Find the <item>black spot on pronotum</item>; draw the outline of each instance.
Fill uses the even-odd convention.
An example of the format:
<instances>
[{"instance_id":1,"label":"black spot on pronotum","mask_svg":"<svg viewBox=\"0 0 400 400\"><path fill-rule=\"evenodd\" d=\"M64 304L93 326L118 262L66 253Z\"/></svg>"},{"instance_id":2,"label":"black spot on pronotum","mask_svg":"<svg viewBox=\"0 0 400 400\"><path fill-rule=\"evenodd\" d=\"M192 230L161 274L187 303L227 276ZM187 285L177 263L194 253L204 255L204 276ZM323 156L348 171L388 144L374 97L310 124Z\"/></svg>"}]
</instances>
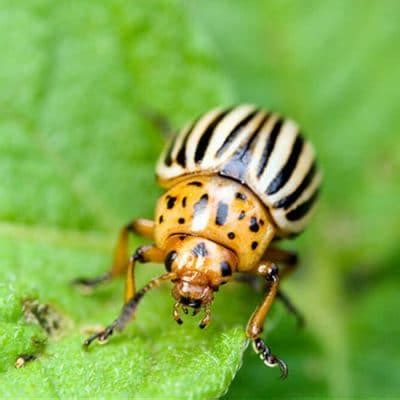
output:
<instances>
[{"instance_id":1,"label":"black spot on pronotum","mask_svg":"<svg viewBox=\"0 0 400 400\"><path fill-rule=\"evenodd\" d=\"M220 263L221 273L221 274L223 277L232 275L232 271L230 266L228 262L224 261Z\"/></svg>"},{"instance_id":2,"label":"black spot on pronotum","mask_svg":"<svg viewBox=\"0 0 400 400\"><path fill-rule=\"evenodd\" d=\"M192 181L188 183L189 187L190 185L193 186L202 187L203 185L201 182L197 181Z\"/></svg>"},{"instance_id":3,"label":"black spot on pronotum","mask_svg":"<svg viewBox=\"0 0 400 400\"><path fill-rule=\"evenodd\" d=\"M262 227L264 224L264 220L260 219L259 222Z\"/></svg>"},{"instance_id":4,"label":"black spot on pronotum","mask_svg":"<svg viewBox=\"0 0 400 400\"><path fill-rule=\"evenodd\" d=\"M192 250L193 255L197 256L196 257L200 256L204 257L208 255L208 253L204 242L200 242L202 243L198 243Z\"/></svg>"},{"instance_id":5,"label":"black spot on pronotum","mask_svg":"<svg viewBox=\"0 0 400 400\"><path fill-rule=\"evenodd\" d=\"M252 250L255 250L258 246L258 242L257 241L253 241L251 245Z\"/></svg>"},{"instance_id":6,"label":"black spot on pronotum","mask_svg":"<svg viewBox=\"0 0 400 400\"><path fill-rule=\"evenodd\" d=\"M193 207L194 209L194 215L195 215L202 212L206 207L208 202L208 194L203 194L199 200L199 201L195 203Z\"/></svg>"},{"instance_id":7,"label":"black spot on pronotum","mask_svg":"<svg viewBox=\"0 0 400 400\"><path fill-rule=\"evenodd\" d=\"M186 207L187 197L184 197L182 200L182 207L185 208Z\"/></svg>"},{"instance_id":8,"label":"black spot on pronotum","mask_svg":"<svg viewBox=\"0 0 400 400\"><path fill-rule=\"evenodd\" d=\"M235 197L236 199L245 200L247 199L247 197L244 193L238 192L235 195Z\"/></svg>"},{"instance_id":9,"label":"black spot on pronotum","mask_svg":"<svg viewBox=\"0 0 400 400\"><path fill-rule=\"evenodd\" d=\"M184 224L185 223L185 219L183 218L179 218L178 221L179 224Z\"/></svg>"},{"instance_id":10,"label":"black spot on pronotum","mask_svg":"<svg viewBox=\"0 0 400 400\"><path fill-rule=\"evenodd\" d=\"M239 215L238 218L240 220L244 219L246 214L244 210L242 210Z\"/></svg>"},{"instance_id":11,"label":"black spot on pronotum","mask_svg":"<svg viewBox=\"0 0 400 400\"><path fill-rule=\"evenodd\" d=\"M216 218L215 223L220 226L224 225L226 221L228 214L228 205L225 203L221 201L219 201L217 207Z\"/></svg>"},{"instance_id":12,"label":"black spot on pronotum","mask_svg":"<svg viewBox=\"0 0 400 400\"><path fill-rule=\"evenodd\" d=\"M162 214L159 218L159 222L160 224L163 223L164 219L163 215Z\"/></svg>"},{"instance_id":13,"label":"black spot on pronotum","mask_svg":"<svg viewBox=\"0 0 400 400\"><path fill-rule=\"evenodd\" d=\"M249 229L250 229L250 231L254 232L258 232L259 230L259 225L257 221L257 218L255 217L251 217Z\"/></svg>"},{"instance_id":14,"label":"black spot on pronotum","mask_svg":"<svg viewBox=\"0 0 400 400\"><path fill-rule=\"evenodd\" d=\"M164 262L165 264L166 269L170 272L171 270L172 264L174 260L175 260L177 256L177 252L176 251L172 251L167 254L167 255Z\"/></svg>"},{"instance_id":15,"label":"black spot on pronotum","mask_svg":"<svg viewBox=\"0 0 400 400\"><path fill-rule=\"evenodd\" d=\"M172 209L174 207L177 197L169 196L167 196L167 207L168 209Z\"/></svg>"},{"instance_id":16,"label":"black spot on pronotum","mask_svg":"<svg viewBox=\"0 0 400 400\"><path fill-rule=\"evenodd\" d=\"M184 235L180 235L179 238L181 241L185 240L185 236Z\"/></svg>"},{"instance_id":17,"label":"black spot on pronotum","mask_svg":"<svg viewBox=\"0 0 400 400\"><path fill-rule=\"evenodd\" d=\"M235 238L235 233L233 232L229 232L227 236L228 236L229 240L230 238L231 240Z\"/></svg>"}]
</instances>

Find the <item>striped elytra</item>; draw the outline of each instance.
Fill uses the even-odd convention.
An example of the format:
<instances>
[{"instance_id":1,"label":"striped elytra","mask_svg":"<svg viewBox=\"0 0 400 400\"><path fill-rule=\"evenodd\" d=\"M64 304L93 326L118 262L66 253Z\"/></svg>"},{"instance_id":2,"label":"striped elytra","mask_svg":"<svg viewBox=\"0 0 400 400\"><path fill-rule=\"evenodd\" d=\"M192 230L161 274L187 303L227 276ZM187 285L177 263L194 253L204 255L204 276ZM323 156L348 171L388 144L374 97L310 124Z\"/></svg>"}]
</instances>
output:
<instances>
[{"instance_id":1,"label":"striped elytra","mask_svg":"<svg viewBox=\"0 0 400 400\"><path fill-rule=\"evenodd\" d=\"M310 142L304 138L294 121L251 105L239 105L235 107L214 109L202 115L182 129L166 148L157 165L157 177L162 186L169 188L189 175L220 175L237 181L251 189L267 208L277 229L277 236L288 237L299 233L305 228L314 209L321 181L321 174L317 166L314 150ZM223 220L225 213L224 205L220 204L216 222L217 224Z\"/></svg>"}]
</instances>

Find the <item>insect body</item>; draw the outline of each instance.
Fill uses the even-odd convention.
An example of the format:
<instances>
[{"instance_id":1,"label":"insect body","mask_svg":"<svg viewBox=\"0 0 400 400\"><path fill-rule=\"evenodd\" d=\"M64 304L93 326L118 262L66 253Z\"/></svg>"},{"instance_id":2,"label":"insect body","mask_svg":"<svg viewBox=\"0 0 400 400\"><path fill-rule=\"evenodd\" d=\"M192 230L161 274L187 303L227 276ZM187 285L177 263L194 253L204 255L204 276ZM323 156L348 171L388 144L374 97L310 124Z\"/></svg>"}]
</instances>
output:
<instances>
[{"instance_id":1,"label":"insect body","mask_svg":"<svg viewBox=\"0 0 400 400\"><path fill-rule=\"evenodd\" d=\"M176 301L172 314L178 323L182 323L179 312L192 306L196 315L202 308L205 312L200 324L203 329L210 322L212 298L220 286L230 281L236 273L262 277L267 283L267 291L263 300L250 319L246 332L266 365L279 367L283 376L287 374L287 364L272 354L260 336L266 316L275 297L280 298L293 312L293 307L279 288L279 282L296 264L296 254L271 246L273 239L291 237L298 234L306 227L313 210L321 179L311 144L303 138L294 122L250 105L242 105L233 108L212 110L187 125L166 148L157 165L157 178L166 191L158 201L154 221L137 220L125 226L121 231L111 270L103 276L93 279L77 279L78 284L92 286L110 279L128 270L124 306L120 315L109 327L89 338L84 344L88 345L96 339L104 342L116 329L120 331L133 316L139 301L148 290L167 280L174 282L172 293ZM150 282L139 291L135 290L134 269L137 262L165 262L166 273ZM127 238L131 231L152 239L155 244L139 247L128 261ZM286 265L280 271L275 262Z\"/></svg>"}]
</instances>

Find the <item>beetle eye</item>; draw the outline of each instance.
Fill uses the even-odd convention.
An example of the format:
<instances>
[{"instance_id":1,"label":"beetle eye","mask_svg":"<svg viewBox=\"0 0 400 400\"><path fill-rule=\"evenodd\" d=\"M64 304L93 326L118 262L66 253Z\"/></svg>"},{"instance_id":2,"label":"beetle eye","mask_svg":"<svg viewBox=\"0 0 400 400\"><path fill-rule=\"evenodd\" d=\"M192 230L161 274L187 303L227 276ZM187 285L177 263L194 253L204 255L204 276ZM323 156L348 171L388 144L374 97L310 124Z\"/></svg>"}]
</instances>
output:
<instances>
[{"instance_id":1,"label":"beetle eye","mask_svg":"<svg viewBox=\"0 0 400 400\"><path fill-rule=\"evenodd\" d=\"M172 265L172 264L174 260L175 260L177 256L177 252L176 251L172 251L168 253L165 259L165 266L168 272L169 271L170 273Z\"/></svg>"}]
</instances>

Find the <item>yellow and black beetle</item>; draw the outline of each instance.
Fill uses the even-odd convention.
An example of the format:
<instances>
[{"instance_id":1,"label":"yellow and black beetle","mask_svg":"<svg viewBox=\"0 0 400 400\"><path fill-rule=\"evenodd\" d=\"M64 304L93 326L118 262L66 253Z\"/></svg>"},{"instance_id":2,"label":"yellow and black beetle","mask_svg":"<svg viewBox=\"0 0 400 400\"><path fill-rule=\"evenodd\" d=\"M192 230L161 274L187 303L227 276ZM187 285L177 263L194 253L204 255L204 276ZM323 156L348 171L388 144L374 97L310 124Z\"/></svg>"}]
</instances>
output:
<instances>
[{"instance_id":1,"label":"yellow and black beetle","mask_svg":"<svg viewBox=\"0 0 400 400\"><path fill-rule=\"evenodd\" d=\"M166 148L157 165L157 179L167 191L158 201L154 221L139 219L128 224L121 230L111 270L105 275L92 279L79 278L75 282L89 287L111 279L127 271L125 303L119 316L111 325L86 340L86 347L95 340L104 341L116 330L122 330L132 318L140 300L147 291L165 281L174 282L172 294L176 301L173 310L174 319L180 324L179 308L193 307L195 315L201 308L206 312L199 326L205 328L210 321L210 310L214 294L222 284L228 283L237 272L262 277L268 283L264 299L249 320L246 333L253 342L255 350L267 366L280 368L282 376L287 376L287 365L273 354L260 337L266 316L275 297L279 297L293 311L292 306L278 288L280 279L289 273L297 263L296 254L269 245L274 239L287 238L297 235L305 228L313 211L321 180L312 145L301 135L295 122L251 105L240 105L231 108L211 110L185 126ZM135 286L134 269L137 262L165 262L166 273L152 280L137 292ZM127 251L128 237L130 232L152 239L154 244L139 247L128 261ZM274 262L284 264L285 268L278 269Z\"/></svg>"}]
</instances>

